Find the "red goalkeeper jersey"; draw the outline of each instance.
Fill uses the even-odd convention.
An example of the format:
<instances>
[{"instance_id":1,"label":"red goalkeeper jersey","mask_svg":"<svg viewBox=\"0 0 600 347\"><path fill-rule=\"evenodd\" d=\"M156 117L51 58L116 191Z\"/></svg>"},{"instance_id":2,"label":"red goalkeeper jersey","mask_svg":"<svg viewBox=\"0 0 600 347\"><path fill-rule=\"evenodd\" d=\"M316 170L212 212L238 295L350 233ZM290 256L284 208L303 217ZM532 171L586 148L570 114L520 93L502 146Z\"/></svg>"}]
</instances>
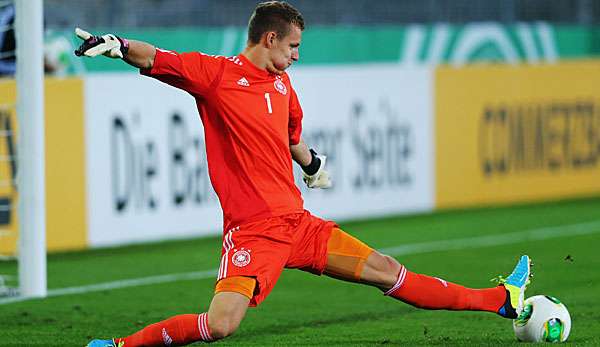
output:
<instances>
[{"instance_id":1,"label":"red goalkeeper jersey","mask_svg":"<svg viewBox=\"0 0 600 347\"><path fill-rule=\"evenodd\" d=\"M300 192L294 183L290 145L300 143L302 111L296 94L291 85L287 73L279 76L258 68L242 55L232 57L212 56L197 52L180 54L172 51L157 49L153 67L146 70L142 69L141 73L186 91L194 97L204 128L209 173L212 185L218 196L223 212L224 230L249 222L270 217L303 211L303 202Z\"/></svg>"}]
</instances>

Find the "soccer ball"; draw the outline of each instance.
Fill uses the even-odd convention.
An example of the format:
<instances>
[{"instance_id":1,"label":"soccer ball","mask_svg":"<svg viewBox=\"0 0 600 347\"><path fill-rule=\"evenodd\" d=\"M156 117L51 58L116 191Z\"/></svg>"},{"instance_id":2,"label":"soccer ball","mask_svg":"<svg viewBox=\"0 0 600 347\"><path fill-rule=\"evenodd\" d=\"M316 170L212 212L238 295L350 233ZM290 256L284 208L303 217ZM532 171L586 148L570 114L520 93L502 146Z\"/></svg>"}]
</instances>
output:
<instances>
[{"instance_id":1,"label":"soccer ball","mask_svg":"<svg viewBox=\"0 0 600 347\"><path fill-rule=\"evenodd\" d=\"M566 306L557 299L553 297L544 295L536 295L525 300L523 311L517 319L513 320L513 326L517 340L525 342L562 342L566 341L569 335L571 327L571 318Z\"/></svg>"}]
</instances>

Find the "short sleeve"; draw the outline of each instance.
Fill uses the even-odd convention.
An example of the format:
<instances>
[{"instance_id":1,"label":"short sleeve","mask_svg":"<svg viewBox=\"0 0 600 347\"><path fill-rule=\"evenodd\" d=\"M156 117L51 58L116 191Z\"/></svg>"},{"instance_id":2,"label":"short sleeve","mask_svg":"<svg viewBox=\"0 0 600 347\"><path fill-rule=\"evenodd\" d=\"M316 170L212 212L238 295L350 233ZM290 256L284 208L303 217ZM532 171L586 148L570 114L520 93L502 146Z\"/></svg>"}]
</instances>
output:
<instances>
[{"instance_id":1,"label":"short sleeve","mask_svg":"<svg viewBox=\"0 0 600 347\"><path fill-rule=\"evenodd\" d=\"M290 145L295 145L299 143L301 138L302 128L302 124L303 112L295 90L291 88L291 92L289 104L289 118L288 129L289 139Z\"/></svg>"},{"instance_id":2,"label":"short sleeve","mask_svg":"<svg viewBox=\"0 0 600 347\"><path fill-rule=\"evenodd\" d=\"M155 78L163 82L186 91L194 95L204 95L208 93L212 87L222 68L223 61L220 57L207 55L199 52L182 53L156 48L156 54L152 68L148 69L140 69L140 73L147 76Z\"/></svg>"}]
</instances>

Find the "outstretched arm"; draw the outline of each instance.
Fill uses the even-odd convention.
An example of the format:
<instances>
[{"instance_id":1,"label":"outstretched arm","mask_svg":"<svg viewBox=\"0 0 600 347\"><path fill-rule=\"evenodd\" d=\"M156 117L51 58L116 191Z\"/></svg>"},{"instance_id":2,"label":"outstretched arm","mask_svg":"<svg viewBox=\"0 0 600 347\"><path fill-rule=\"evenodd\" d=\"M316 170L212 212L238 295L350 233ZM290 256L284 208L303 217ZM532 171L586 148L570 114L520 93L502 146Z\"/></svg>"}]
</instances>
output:
<instances>
[{"instance_id":1,"label":"outstretched arm","mask_svg":"<svg viewBox=\"0 0 600 347\"><path fill-rule=\"evenodd\" d=\"M129 40L129 50L127 55L122 59L127 63L138 68L151 69L154 63L154 59L156 55L156 48L152 45L145 42L133 40Z\"/></svg>"},{"instance_id":2,"label":"outstretched arm","mask_svg":"<svg viewBox=\"0 0 600 347\"><path fill-rule=\"evenodd\" d=\"M75 33L83 42L75 52L76 56L83 56L94 57L101 54L111 58L121 58L129 64L138 68L143 68L148 69L152 67L156 53L156 48L150 44L140 41L125 39L112 34L107 34L100 36L93 35L79 28L75 28Z\"/></svg>"},{"instance_id":3,"label":"outstretched arm","mask_svg":"<svg viewBox=\"0 0 600 347\"><path fill-rule=\"evenodd\" d=\"M290 150L292 158L300 165L302 169L303 179L309 188L330 188L332 184L328 173L325 169L326 157L322 155L318 155L313 149L309 149L303 139L300 139L299 143L295 145L290 145Z\"/></svg>"}]
</instances>

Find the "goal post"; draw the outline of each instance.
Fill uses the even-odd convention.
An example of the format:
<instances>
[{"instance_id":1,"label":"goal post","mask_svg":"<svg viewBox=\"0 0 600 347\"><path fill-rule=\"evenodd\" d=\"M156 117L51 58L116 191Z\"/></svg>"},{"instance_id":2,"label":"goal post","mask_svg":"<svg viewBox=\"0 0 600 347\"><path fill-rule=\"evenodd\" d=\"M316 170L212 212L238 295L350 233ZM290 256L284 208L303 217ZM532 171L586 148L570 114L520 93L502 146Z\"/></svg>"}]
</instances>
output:
<instances>
[{"instance_id":1,"label":"goal post","mask_svg":"<svg viewBox=\"0 0 600 347\"><path fill-rule=\"evenodd\" d=\"M16 69L17 91L17 115L19 126L19 133L17 139L17 175L19 234L18 262L19 284L19 295L23 297L45 297L47 293L46 260L46 240L45 191L44 100L43 39L43 0L15 0Z\"/></svg>"}]
</instances>

